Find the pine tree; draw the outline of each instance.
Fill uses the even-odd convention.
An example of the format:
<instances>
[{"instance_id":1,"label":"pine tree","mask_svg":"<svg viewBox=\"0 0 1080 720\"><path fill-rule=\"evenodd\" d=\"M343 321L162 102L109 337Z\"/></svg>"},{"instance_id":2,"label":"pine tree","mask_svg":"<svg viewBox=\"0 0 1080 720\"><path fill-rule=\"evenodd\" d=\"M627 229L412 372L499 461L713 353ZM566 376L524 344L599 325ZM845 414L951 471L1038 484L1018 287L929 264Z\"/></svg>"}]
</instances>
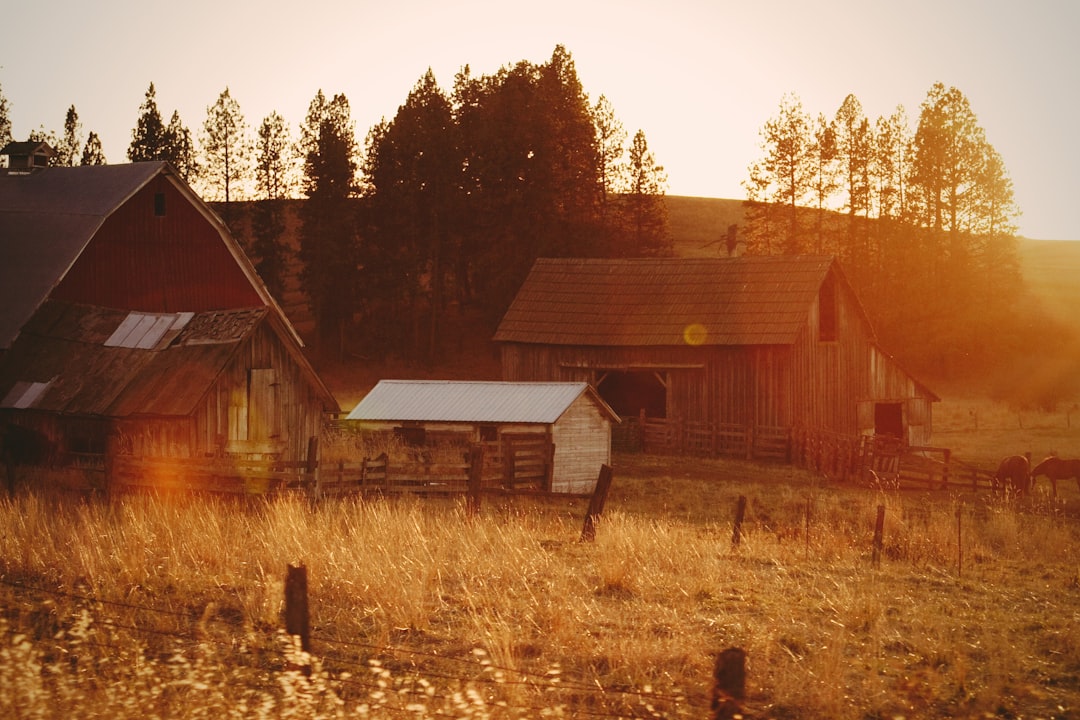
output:
<instances>
[{"instance_id":1,"label":"pine tree","mask_svg":"<svg viewBox=\"0 0 1080 720\"><path fill-rule=\"evenodd\" d=\"M232 200L239 199L250 174L249 143L246 124L238 103L231 95L227 86L212 106L208 107L201 137L203 156L200 178L211 199L223 200L227 207Z\"/></svg>"},{"instance_id":2,"label":"pine tree","mask_svg":"<svg viewBox=\"0 0 1080 720\"><path fill-rule=\"evenodd\" d=\"M8 100L4 95L0 86L0 149L12 142L12 125L10 117L10 109Z\"/></svg>"},{"instance_id":3,"label":"pine tree","mask_svg":"<svg viewBox=\"0 0 1080 720\"><path fill-rule=\"evenodd\" d=\"M768 120L761 131L764 158L750 166L751 181L746 185L752 212L749 222L758 223L760 227L748 229L752 244L765 245L785 253L801 252L806 250L800 205L804 204L811 192L814 177L813 142L810 119L797 96L788 94L782 99L778 115ZM770 230L762 234L760 223L767 223ZM778 244L767 238L780 232ZM774 208L764 208L761 204L778 206Z\"/></svg>"},{"instance_id":4,"label":"pine tree","mask_svg":"<svg viewBox=\"0 0 1080 720\"><path fill-rule=\"evenodd\" d=\"M311 104L301 131L301 148L304 154L304 191L308 199L303 205L300 256L303 263L302 280L316 316L318 339L321 351L332 350L339 359L344 355L346 322L355 310L355 290L358 261L358 241L352 200L356 192L357 159L355 133L348 100L342 93L327 102L321 90Z\"/></svg>"},{"instance_id":5,"label":"pine tree","mask_svg":"<svg viewBox=\"0 0 1080 720\"><path fill-rule=\"evenodd\" d=\"M411 332L396 338L398 349L432 362L440 344L439 323L445 302L444 291L448 276L457 265L453 262L451 242L462 164L450 102L429 69L414 87L392 121L378 125L368 137L365 168L369 200L368 222L371 232L364 264L368 272L369 304L397 297L399 306L411 317Z\"/></svg>"},{"instance_id":6,"label":"pine tree","mask_svg":"<svg viewBox=\"0 0 1080 720\"><path fill-rule=\"evenodd\" d=\"M639 129L633 139L629 152L628 172L629 176L629 187L625 197L625 222L627 233L626 253L639 257L670 255L672 242L668 227L667 207L664 199L667 183L666 174L648 147L644 131Z\"/></svg>"},{"instance_id":7,"label":"pine tree","mask_svg":"<svg viewBox=\"0 0 1080 720\"><path fill-rule=\"evenodd\" d=\"M80 156L80 148L83 144L82 137L82 127L75 108L72 104L67 111L64 124L64 136L60 139L57 149L57 154L54 160L56 165L69 167L75 165Z\"/></svg>"},{"instance_id":8,"label":"pine tree","mask_svg":"<svg viewBox=\"0 0 1080 720\"><path fill-rule=\"evenodd\" d=\"M169 161L184 180L190 183L197 179L201 169L196 157L195 146L189 129L183 125L178 112L174 111L165 130L165 142L161 159Z\"/></svg>"},{"instance_id":9,"label":"pine tree","mask_svg":"<svg viewBox=\"0 0 1080 720\"><path fill-rule=\"evenodd\" d=\"M102 144L100 139L96 132L91 131L88 136L86 143L82 152L80 163L82 165L106 165L107 161L103 152Z\"/></svg>"},{"instance_id":10,"label":"pine tree","mask_svg":"<svg viewBox=\"0 0 1080 720\"><path fill-rule=\"evenodd\" d=\"M136 126L132 132L132 139L127 152L128 159L132 162L152 161L164 159L164 148L166 144L166 130L156 103L156 90L152 82L147 91L143 102L139 109L139 115Z\"/></svg>"},{"instance_id":11,"label":"pine tree","mask_svg":"<svg viewBox=\"0 0 1080 720\"><path fill-rule=\"evenodd\" d=\"M285 216L284 203L291 194L294 183L292 172L293 148L288 128L283 118L277 112L273 112L260 123L256 141L256 190L261 199L255 206L252 223L254 240L250 249L256 269L272 294L279 299L284 295L288 251L281 241L285 228Z\"/></svg>"},{"instance_id":12,"label":"pine tree","mask_svg":"<svg viewBox=\"0 0 1080 720\"><path fill-rule=\"evenodd\" d=\"M256 191L264 200L279 200L291 197L295 188L294 165L294 150L288 127L283 118L275 111L262 120L258 130L255 149L256 153L255 173Z\"/></svg>"}]
</instances>

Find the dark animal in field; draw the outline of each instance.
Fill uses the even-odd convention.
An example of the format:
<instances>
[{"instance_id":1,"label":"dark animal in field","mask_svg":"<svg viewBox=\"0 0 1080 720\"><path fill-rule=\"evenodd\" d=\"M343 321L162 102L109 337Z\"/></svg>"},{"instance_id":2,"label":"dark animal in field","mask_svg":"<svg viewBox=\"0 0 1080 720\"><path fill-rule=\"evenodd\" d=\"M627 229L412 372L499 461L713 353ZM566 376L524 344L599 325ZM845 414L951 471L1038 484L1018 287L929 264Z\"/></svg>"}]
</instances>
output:
<instances>
[{"instance_id":1,"label":"dark animal in field","mask_svg":"<svg viewBox=\"0 0 1080 720\"><path fill-rule=\"evenodd\" d=\"M1075 478L1080 489L1080 459L1063 459L1056 456L1050 456L1038 463L1031 471L1031 478L1032 486L1039 476L1045 476L1050 480L1054 496L1057 497L1057 480Z\"/></svg>"},{"instance_id":2,"label":"dark animal in field","mask_svg":"<svg viewBox=\"0 0 1080 720\"><path fill-rule=\"evenodd\" d=\"M993 485L995 490L1010 488L1019 495L1027 494L1031 486L1030 463L1026 456L1014 455L1002 459L996 472Z\"/></svg>"}]
</instances>

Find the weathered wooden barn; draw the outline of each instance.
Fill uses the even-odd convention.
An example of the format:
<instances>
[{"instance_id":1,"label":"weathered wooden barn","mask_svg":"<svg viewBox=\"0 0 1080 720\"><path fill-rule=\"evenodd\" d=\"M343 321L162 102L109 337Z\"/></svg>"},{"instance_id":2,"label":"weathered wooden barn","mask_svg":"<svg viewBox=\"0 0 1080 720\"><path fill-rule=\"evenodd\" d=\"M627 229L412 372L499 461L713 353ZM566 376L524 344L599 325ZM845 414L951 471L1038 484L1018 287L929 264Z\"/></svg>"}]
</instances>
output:
<instances>
[{"instance_id":1,"label":"weathered wooden barn","mask_svg":"<svg viewBox=\"0 0 1080 720\"><path fill-rule=\"evenodd\" d=\"M455 438L471 443L484 443L497 448L511 446L514 442L538 438L551 450L547 488L554 492L587 493L594 488L601 466L611 462L611 425L619 419L589 384L581 382L517 382L382 380L345 418L363 428L393 432L409 444L428 445Z\"/></svg>"},{"instance_id":2,"label":"weathered wooden barn","mask_svg":"<svg viewBox=\"0 0 1080 720\"><path fill-rule=\"evenodd\" d=\"M788 434L802 429L847 434L890 434L919 446L930 441L932 403L939 399L879 348L871 323L836 261L830 257L793 256L745 257L709 259L538 259L493 336L501 349L503 379L515 381L576 381L590 383L616 412L625 417L643 416L699 426L744 428L749 439Z\"/></svg>"},{"instance_id":3,"label":"weathered wooden barn","mask_svg":"<svg viewBox=\"0 0 1080 720\"><path fill-rule=\"evenodd\" d=\"M0 426L7 426L6 436L36 434L52 454L137 454L185 458L214 456L304 459L309 438L319 434L325 420L341 410L303 354L301 341L226 227L166 162L121 165L35 168L0 173Z\"/></svg>"}]
</instances>

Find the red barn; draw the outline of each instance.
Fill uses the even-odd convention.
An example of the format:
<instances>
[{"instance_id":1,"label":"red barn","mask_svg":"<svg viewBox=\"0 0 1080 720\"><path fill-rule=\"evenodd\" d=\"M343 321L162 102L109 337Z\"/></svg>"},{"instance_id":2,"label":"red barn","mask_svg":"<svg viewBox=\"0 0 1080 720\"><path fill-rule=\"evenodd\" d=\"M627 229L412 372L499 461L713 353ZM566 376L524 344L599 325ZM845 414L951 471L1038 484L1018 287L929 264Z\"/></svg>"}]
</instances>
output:
<instances>
[{"instance_id":1,"label":"red barn","mask_svg":"<svg viewBox=\"0 0 1080 720\"><path fill-rule=\"evenodd\" d=\"M0 175L0 425L35 432L53 452L133 450L178 458L228 454L303 459L309 437L318 434L326 417L340 413L337 403L303 355L301 340L222 221L165 162L119 165L10 169Z\"/></svg>"}]
</instances>

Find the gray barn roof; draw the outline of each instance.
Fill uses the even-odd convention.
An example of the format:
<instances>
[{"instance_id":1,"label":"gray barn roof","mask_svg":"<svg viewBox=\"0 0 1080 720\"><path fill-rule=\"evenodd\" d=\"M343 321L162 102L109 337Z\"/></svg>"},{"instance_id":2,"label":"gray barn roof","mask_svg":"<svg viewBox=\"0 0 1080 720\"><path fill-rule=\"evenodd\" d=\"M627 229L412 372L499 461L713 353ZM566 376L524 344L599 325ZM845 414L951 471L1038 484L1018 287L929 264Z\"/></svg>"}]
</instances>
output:
<instances>
[{"instance_id":1,"label":"gray barn roof","mask_svg":"<svg viewBox=\"0 0 1080 720\"><path fill-rule=\"evenodd\" d=\"M566 345L611 346L675 346L689 343L708 345L791 345L807 322L808 312L830 270L842 278L833 258L816 256L746 256L731 258L598 259L538 259L503 318L494 337L495 341Z\"/></svg>"},{"instance_id":2,"label":"gray barn roof","mask_svg":"<svg viewBox=\"0 0 1080 720\"><path fill-rule=\"evenodd\" d=\"M600 412L617 422L617 416L587 383L547 382L431 381L419 380L383 380L346 416L349 420L458 422L481 423L554 423L584 393L596 404Z\"/></svg>"}]
</instances>

